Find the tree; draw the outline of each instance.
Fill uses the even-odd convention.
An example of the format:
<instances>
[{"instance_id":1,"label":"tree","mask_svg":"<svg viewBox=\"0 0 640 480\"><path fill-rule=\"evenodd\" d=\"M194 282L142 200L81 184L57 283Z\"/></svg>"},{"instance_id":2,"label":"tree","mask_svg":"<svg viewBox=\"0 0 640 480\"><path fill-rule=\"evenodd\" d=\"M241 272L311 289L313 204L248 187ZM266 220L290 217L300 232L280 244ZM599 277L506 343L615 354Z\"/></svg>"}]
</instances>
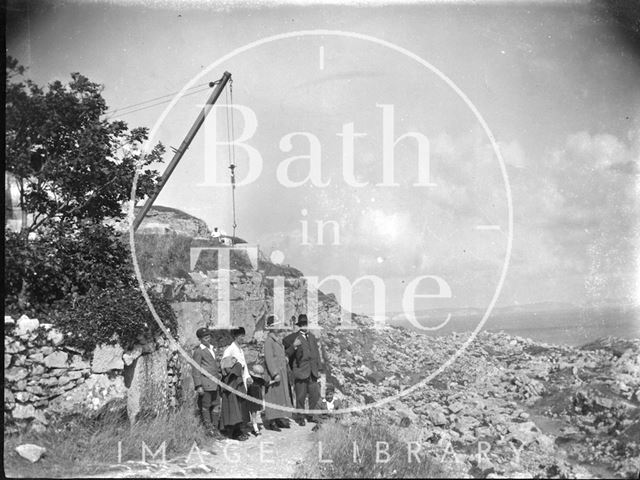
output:
<instances>
[{"instance_id":1,"label":"tree","mask_svg":"<svg viewBox=\"0 0 640 480\"><path fill-rule=\"evenodd\" d=\"M6 75L5 149L6 169L17 180L23 217L21 231L15 232L5 231L5 304L16 304L23 310L29 307L37 310L58 301L86 294L93 289L118 288L135 284L127 245L105 220L124 218L124 203L130 199L135 168L141 169L136 192L137 200L150 194L157 185L158 174L150 165L161 160L165 149L159 143L146 155L141 155L140 146L149 136L146 128L129 128L124 121L110 121L105 118L108 108L101 94L103 87L78 73L72 73L68 85L56 80L43 89L25 77L25 69L14 59L8 56Z\"/></svg>"},{"instance_id":2,"label":"tree","mask_svg":"<svg viewBox=\"0 0 640 480\"><path fill-rule=\"evenodd\" d=\"M44 227L69 231L79 227L83 222L98 223L107 218L123 218L122 204L129 199L135 169L139 165L143 170L138 181L136 196L140 198L151 193L156 186L158 174L148 166L161 160L164 149L161 144L156 145L148 155L142 156L138 148L148 137L146 128L129 129L124 121L110 121L104 118L108 108L101 94L103 87L90 81L80 73L72 73L68 86L56 80L49 85L46 91L27 78L24 82L14 82L15 78L24 75L24 69L10 56L7 60L6 91L6 169L18 179L22 209L33 215L33 221L23 224L21 234L27 235Z\"/></svg>"}]
</instances>

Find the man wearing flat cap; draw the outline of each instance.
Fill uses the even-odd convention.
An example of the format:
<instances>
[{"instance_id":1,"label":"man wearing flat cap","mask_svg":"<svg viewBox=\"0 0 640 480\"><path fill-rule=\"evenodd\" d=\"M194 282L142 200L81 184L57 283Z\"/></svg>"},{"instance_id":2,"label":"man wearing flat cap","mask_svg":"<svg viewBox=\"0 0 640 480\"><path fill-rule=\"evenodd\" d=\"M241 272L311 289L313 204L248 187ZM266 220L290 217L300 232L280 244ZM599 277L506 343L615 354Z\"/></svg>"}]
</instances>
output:
<instances>
[{"instance_id":1,"label":"man wearing flat cap","mask_svg":"<svg viewBox=\"0 0 640 480\"><path fill-rule=\"evenodd\" d=\"M219 417L219 397L218 393L219 387L217 383L206 375L202 373L199 369L192 367L192 374L195 388L198 394L197 403L201 418L208 435L213 436L217 436L217 428ZM193 353L192 358L205 372L219 380L221 377L221 371L220 366L211 343L211 331L206 328L200 328L195 332L201 344L196 347Z\"/></svg>"},{"instance_id":2,"label":"man wearing flat cap","mask_svg":"<svg viewBox=\"0 0 640 480\"><path fill-rule=\"evenodd\" d=\"M318 382L320 366L320 357L317 339L308 331L308 320L306 314L300 314L296 324L299 330L285 337L283 344L287 355L292 363L292 369L294 380L294 388L296 399L296 409L300 411L295 413L296 421L299 425L305 425L305 417L300 413L305 407L305 400L309 398L309 407L314 410L320 398L320 387ZM314 421L314 417L308 416L309 421Z\"/></svg>"}]
</instances>

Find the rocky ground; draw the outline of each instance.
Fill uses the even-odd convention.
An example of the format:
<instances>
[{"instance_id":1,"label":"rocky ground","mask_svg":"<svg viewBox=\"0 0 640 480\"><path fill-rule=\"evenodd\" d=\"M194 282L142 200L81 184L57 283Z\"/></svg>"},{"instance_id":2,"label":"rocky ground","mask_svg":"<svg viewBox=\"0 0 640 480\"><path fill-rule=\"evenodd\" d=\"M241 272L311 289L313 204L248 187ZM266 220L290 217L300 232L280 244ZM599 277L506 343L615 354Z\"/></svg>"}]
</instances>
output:
<instances>
[{"instance_id":1,"label":"rocky ground","mask_svg":"<svg viewBox=\"0 0 640 480\"><path fill-rule=\"evenodd\" d=\"M613 476L638 478L640 469L640 340L606 339L581 348L546 345L501 333L482 332L451 365L427 384L398 400L382 406L380 411L391 422L402 425L414 424L422 430L424 444L438 452L441 457L456 463L461 474L472 477L512 477L599 478ZM469 334L432 337L394 328L377 331L366 327L363 319L356 319L362 323L360 330L347 332L328 328L322 334L326 357L330 366L329 377L350 405L371 403L399 393L434 372L463 345ZM478 449L488 454L478 456Z\"/></svg>"}]
</instances>

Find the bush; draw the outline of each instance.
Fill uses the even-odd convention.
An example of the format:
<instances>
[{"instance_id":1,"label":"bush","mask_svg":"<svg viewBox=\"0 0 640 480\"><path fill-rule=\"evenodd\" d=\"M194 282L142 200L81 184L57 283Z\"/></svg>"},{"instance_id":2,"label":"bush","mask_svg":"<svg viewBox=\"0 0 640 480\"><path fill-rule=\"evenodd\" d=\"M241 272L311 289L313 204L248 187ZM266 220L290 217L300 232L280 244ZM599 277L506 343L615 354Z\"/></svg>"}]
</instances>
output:
<instances>
[{"instance_id":1,"label":"bush","mask_svg":"<svg viewBox=\"0 0 640 480\"><path fill-rule=\"evenodd\" d=\"M103 288L117 288L134 285L135 281L128 246L125 239L110 226L91 224L63 235L58 232L44 231L34 239L27 241L18 233L5 231L5 309L10 313L30 313L38 315L49 310L52 304L74 295L85 295L91 290Z\"/></svg>"},{"instance_id":2,"label":"bush","mask_svg":"<svg viewBox=\"0 0 640 480\"><path fill-rule=\"evenodd\" d=\"M65 334L67 345L78 348L88 355L93 351L97 344L105 343L112 344L119 342L125 350L130 349L137 342L145 338L152 338L161 333L161 331L140 291L131 287L126 288L112 288L94 291L67 308L58 310L51 319L55 326ZM164 324L173 335L177 332L177 321L174 313L167 301L152 294L151 298L155 309Z\"/></svg>"},{"instance_id":3,"label":"bush","mask_svg":"<svg viewBox=\"0 0 640 480\"><path fill-rule=\"evenodd\" d=\"M406 429L398 430L394 426L375 424L371 422L346 426L332 420L322 424L318 432L317 443L298 468L295 477L313 478L445 478L449 476L437 459L426 454L422 448L418 453L418 461L414 456L409 461L408 442L419 439L418 431ZM384 462L386 456L381 453L380 461L376 461L376 442L387 442L388 448L381 444L381 451L388 451L388 461ZM358 460L354 460L354 444L357 445ZM320 441L322 449L322 459L332 462L320 462Z\"/></svg>"}]
</instances>

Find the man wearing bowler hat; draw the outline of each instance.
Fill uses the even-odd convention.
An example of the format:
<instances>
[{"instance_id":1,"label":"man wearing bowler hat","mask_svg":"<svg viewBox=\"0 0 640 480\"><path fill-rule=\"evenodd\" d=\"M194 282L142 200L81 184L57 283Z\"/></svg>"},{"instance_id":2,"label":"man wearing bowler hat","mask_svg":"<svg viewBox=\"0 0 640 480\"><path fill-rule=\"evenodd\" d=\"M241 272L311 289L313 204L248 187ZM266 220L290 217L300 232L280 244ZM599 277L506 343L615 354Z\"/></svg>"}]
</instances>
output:
<instances>
[{"instance_id":1,"label":"man wearing bowler hat","mask_svg":"<svg viewBox=\"0 0 640 480\"><path fill-rule=\"evenodd\" d=\"M320 387L318 382L320 366L320 358L317 340L308 330L308 320L306 314L300 314L296 324L299 330L285 337L283 343L287 355L291 361L294 381L294 387L296 399L296 409L300 411L295 413L296 421L299 425L305 425L305 417L299 412L305 409L305 401L308 396L310 409L315 409L320 397ZM314 417L308 416L309 421L315 421Z\"/></svg>"},{"instance_id":2,"label":"man wearing bowler hat","mask_svg":"<svg viewBox=\"0 0 640 480\"><path fill-rule=\"evenodd\" d=\"M206 375L205 375L198 369L192 366L192 374L196 391L198 395L197 401L199 412L208 435L211 436L218 436L217 428L218 422L218 415L219 397L218 393L219 387L217 383ZM201 344L195 348L192 356L194 361L205 371L217 379L221 379L221 369L213 348L211 344L211 331L206 328L200 328L195 332Z\"/></svg>"}]
</instances>

